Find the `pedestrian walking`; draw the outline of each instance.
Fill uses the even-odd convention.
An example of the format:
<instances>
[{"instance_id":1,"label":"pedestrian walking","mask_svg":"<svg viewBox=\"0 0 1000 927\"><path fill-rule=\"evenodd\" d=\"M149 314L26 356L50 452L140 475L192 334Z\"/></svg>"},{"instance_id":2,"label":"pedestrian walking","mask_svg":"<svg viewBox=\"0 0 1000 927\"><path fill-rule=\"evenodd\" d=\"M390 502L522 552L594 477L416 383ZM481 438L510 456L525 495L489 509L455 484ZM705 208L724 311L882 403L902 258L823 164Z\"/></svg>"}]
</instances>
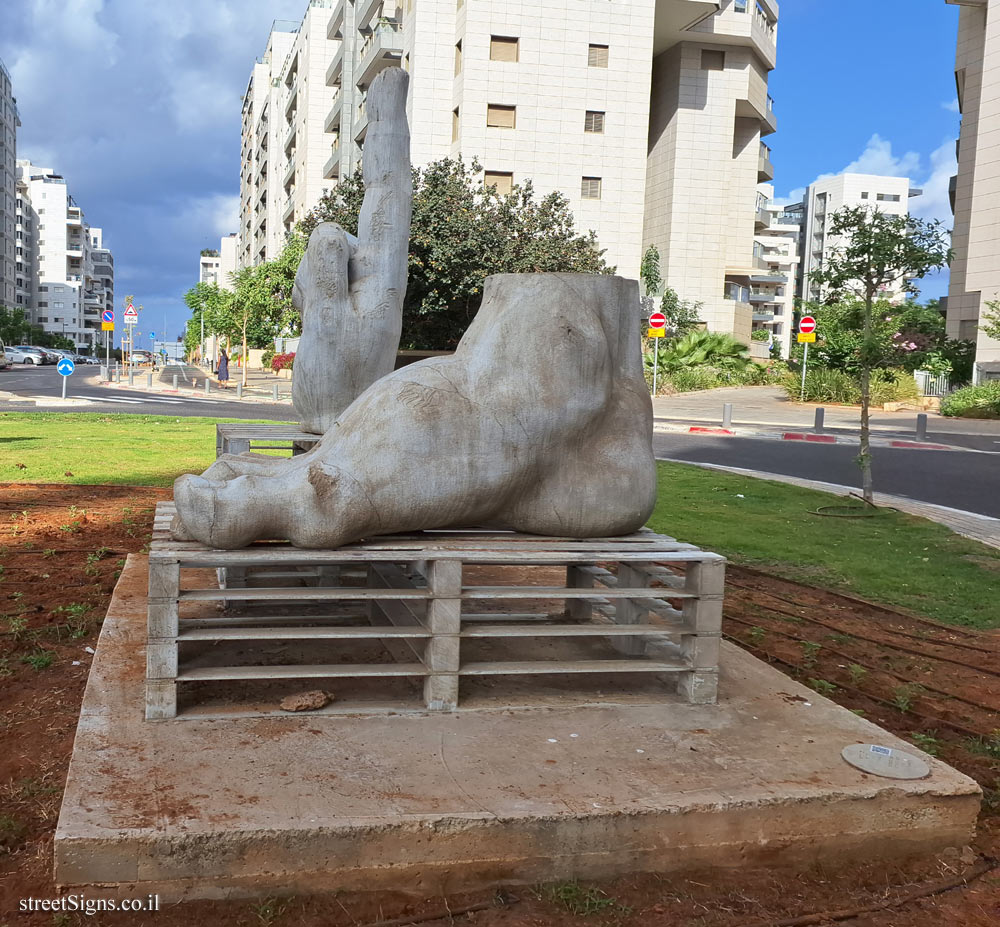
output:
<instances>
[{"instance_id":1,"label":"pedestrian walking","mask_svg":"<svg viewBox=\"0 0 1000 927\"><path fill-rule=\"evenodd\" d=\"M224 347L220 351L217 369L217 378L223 388L228 388L229 372L229 359Z\"/></svg>"}]
</instances>

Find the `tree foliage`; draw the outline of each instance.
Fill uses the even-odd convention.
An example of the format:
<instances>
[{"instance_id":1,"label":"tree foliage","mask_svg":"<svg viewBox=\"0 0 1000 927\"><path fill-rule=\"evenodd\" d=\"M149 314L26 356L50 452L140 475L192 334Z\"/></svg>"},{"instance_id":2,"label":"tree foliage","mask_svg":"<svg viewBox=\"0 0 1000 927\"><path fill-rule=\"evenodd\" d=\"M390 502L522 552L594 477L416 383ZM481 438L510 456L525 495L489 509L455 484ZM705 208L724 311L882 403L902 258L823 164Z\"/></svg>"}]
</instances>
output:
<instances>
[{"instance_id":1,"label":"tree foliage","mask_svg":"<svg viewBox=\"0 0 1000 927\"><path fill-rule=\"evenodd\" d=\"M752 363L748 353L749 347L728 333L701 331L694 331L675 341L662 353L660 363L665 370L671 371L686 367L708 366L723 370L739 370Z\"/></svg>"},{"instance_id":2,"label":"tree foliage","mask_svg":"<svg viewBox=\"0 0 1000 927\"><path fill-rule=\"evenodd\" d=\"M421 349L445 349L454 347L479 309L485 277L497 273L566 272L613 273L604 260L594 232L578 233L566 198L558 191L537 199L530 179L504 196L482 182L482 168L475 160L468 167L460 160L447 158L413 171L414 198L409 250L408 284L403 309L402 347ZM306 237L319 222L331 221L355 235L365 188L359 171L328 192L298 229Z\"/></svg>"},{"instance_id":3,"label":"tree foliage","mask_svg":"<svg viewBox=\"0 0 1000 927\"><path fill-rule=\"evenodd\" d=\"M23 309L0 307L0 340L9 346L20 344L29 344L41 347L49 347L75 350L76 346L73 340L60 334L47 332L40 326L31 324Z\"/></svg>"}]
</instances>

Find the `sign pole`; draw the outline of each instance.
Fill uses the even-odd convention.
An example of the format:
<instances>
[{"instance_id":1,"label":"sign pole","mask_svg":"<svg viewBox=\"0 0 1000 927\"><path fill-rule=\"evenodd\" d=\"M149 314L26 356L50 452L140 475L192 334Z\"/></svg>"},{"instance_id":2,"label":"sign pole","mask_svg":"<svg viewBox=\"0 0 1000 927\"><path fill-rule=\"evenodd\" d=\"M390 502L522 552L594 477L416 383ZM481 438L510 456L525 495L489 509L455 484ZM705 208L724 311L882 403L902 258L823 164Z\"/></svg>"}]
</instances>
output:
<instances>
[{"instance_id":1,"label":"sign pole","mask_svg":"<svg viewBox=\"0 0 1000 927\"><path fill-rule=\"evenodd\" d=\"M655 397L657 389L658 363L658 350L659 338L654 338L654 360L653 383L653 396Z\"/></svg>"},{"instance_id":2,"label":"sign pole","mask_svg":"<svg viewBox=\"0 0 1000 927\"><path fill-rule=\"evenodd\" d=\"M805 342L804 346L801 387L800 394L800 401L804 401L806 375L806 371L808 352L809 342Z\"/></svg>"},{"instance_id":3,"label":"sign pole","mask_svg":"<svg viewBox=\"0 0 1000 927\"><path fill-rule=\"evenodd\" d=\"M66 398L66 386L68 377L63 375L62 380L62 392L61 397L64 401Z\"/></svg>"}]
</instances>

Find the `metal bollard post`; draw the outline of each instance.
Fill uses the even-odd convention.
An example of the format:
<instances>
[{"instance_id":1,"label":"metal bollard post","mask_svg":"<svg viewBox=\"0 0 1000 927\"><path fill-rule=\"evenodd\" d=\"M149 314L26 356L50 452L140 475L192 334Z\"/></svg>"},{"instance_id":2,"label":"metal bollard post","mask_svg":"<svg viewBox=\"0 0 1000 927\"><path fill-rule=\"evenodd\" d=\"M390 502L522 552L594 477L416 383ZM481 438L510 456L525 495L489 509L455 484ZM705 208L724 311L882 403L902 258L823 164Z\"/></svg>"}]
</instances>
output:
<instances>
[{"instance_id":1,"label":"metal bollard post","mask_svg":"<svg viewBox=\"0 0 1000 927\"><path fill-rule=\"evenodd\" d=\"M273 401L278 401L279 397L278 392L278 384L274 383L272 386Z\"/></svg>"},{"instance_id":2,"label":"metal bollard post","mask_svg":"<svg viewBox=\"0 0 1000 927\"><path fill-rule=\"evenodd\" d=\"M209 377L206 377L204 384L204 392L206 396L210 394L210 387L211 381Z\"/></svg>"},{"instance_id":3,"label":"metal bollard post","mask_svg":"<svg viewBox=\"0 0 1000 927\"><path fill-rule=\"evenodd\" d=\"M130 387L134 385L134 369L130 368L128 375L128 384Z\"/></svg>"},{"instance_id":4,"label":"metal bollard post","mask_svg":"<svg viewBox=\"0 0 1000 927\"><path fill-rule=\"evenodd\" d=\"M927 437L927 430L928 416L924 413L917 414L916 429L916 439L919 441L924 441Z\"/></svg>"},{"instance_id":5,"label":"metal bollard post","mask_svg":"<svg viewBox=\"0 0 1000 927\"><path fill-rule=\"evenodd\" d=\"M236 386L236 399L242 399L242 383L238 383Z\"/></svg>"},{"instance_id":6,"label":"metal bollard post","mask_svg":"<svg viewBox=\"0 0 1000 927\"><path fill-rule=\"evenodd\" d=\"M152 372L147 372L147 388L152 388L153 382L153 376Z\"/></svg>"},{"instance_id":7,"label":"metal bollard post","mask_svg":"<svg viewBox=\"0 0 1000 927\"><path fill-rule=\"evenodd\" d=\"M173 386L173 390L176 391L178 390L178 375L174 373L172 380Z\"/></svg>"},{"instance_id":8,"label":"metal bollard post","mask_svg":"<svg viewBox=\"0 0 1000 927\"><path fill-rule=\"evenodd\" d=\"M817 407L815 411L814 431L818 434L823 433L825 411L824 407Z\"/></svg>"},{"instance_id":9,"label":"metal bollard post","mask_svg":"<svg viewBox=\"0 0 1000 927\"><path fill-rule=\"evenodd\" d=\"M732 403L724 403L723 412L722 427L729 428L732 423L732 410L733 406Z\"/></svg>"}]
</instances>

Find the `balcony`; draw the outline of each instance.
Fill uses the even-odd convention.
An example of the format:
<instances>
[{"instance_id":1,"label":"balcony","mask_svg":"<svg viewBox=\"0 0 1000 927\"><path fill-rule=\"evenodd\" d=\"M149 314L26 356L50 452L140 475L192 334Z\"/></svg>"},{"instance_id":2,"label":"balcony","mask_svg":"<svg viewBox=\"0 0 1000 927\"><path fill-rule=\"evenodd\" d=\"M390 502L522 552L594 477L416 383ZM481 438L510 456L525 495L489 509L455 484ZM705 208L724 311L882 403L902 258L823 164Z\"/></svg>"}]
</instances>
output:
<instances>
[{"instance_id":1,"label":"balcony","mask_svg":"<svg viewBox=\"0 0 1000 927\"><path fill-rule=\"evenodd\" d=\"M336 132L340 129L344 95L343 91L339 88L337 88L332 98L332 105L324 124L324 132Z\"/></svg>"},{"instance_id":2,"label":"balcony","mask_svg":"<svg viewBox=\"0 0 1000 927\"><path fill-rule=\"evenodd\" d=\"M755 210L755 231L760 231L768 228L771 223L771 214L768 208L769 201L764 197L758 194Z\"/></svg>"},{"instance_id":3,"label":"balcony","mask_svg":"<svg viewBox=\"0 0 1000 927\"><path fill-rule=\"evenodd\" d=\"M291 195L286 198L282 211L282 223L286 223L292 219L294 215L294 203L293 198Z\"/></svg>"},{"instance_id":4,"label":"balcony","mask_svg":"<svg viewBox=\"0 0 1000 927\"><path fill-rule=\"evenodd\" d=\"M368 128L368 117L365 97L361 101L356 109L353 127L354 135L354 140L359 143L363 142Z\"/></svg>"},{"instance_id":5,"label":"balcony","mask_svg":"<svg viewBox=\"0 0 1000 927\"><path fill-rule=\"evenodd\" d=\"M342 30L344 22L346 0L340 0L336 4L335 8L327 27L327 38L331 40L338 39L342 39Z\"/></svg>"},{"instance_id":6,"label":"balcony","mask_svg":"<svg viewBox=\"0 0 1000 927\"><path fill-rule=\"evenodd\" d=\"M774 321L774 313L756 310L752 314L752 321L765 323Z\"/></svg>"},{"instance_id":7,"label":"balcony","mask_svg":"<svg viewBox=\"0 0 1000 927\"><path fill-rule=\"evenodd\" d=\"M295 143L296 133L296 126L293 122L288 128L285 136L283 148L286 155L290 155Z\"/></svg>"},{"instance_id":8,"label":"balcony","mask_svg":"<svg viewBox=\"0 0 1000 927\"><path fill-rule=\"evenodd\" d=\"M777 123L776 116L774 112L774 99L769 93L766 98L766 110L764 116L764 124L769 131L765 132L763 126L760 134L772 134L777 131Z\"/></svg>"},{"instance_id":9,"label":"balcony","mask_svg":"<svg viewBox=\"0 0 1000 927\"><path fill-rule=\"evenodd\" d=\"M325 82L327 86L336 86L341 84L341 79L343 70L344 52L344 44L342 41L326 71Z\"/></svg>"},{"instance_id":10,"label":"balcony","mask_svg":"<svg viewBox=\"0 0 1000 927\"><path fill-rule=\"evenodd\" d=\"M740 302L749 302L750 294L749 288L732 282L726 281L724 288L724 299Z\"/></svg>"},{"instance_id":11,"label":"balcony","mask_svg":"<svg viewBox=\"0 0 1000 927\"><path fill-rule=\"evenodd\" d=\"M370 23L372 15L379 4L381 0L357 0L355 7L356 11L355 21L359 29L364 29Z\"/></svg>"},{"instance_id":12,"label":"balcony","mask_svg":"<svg viewBox=\"0 0 1000 927\"><path fill-rule=\"evenodd\" d=\"M289 90L289 94L284 109L284 115L287 120L293 120L296 112L297 96L298 87L297 86L297 80L294 80Z\"/></svg>"},{"instance_id":13,"label":"balcony","mask_svg":"<svg viewBox=\"0 0 1000 927\"><path fill-rule=\"evenodd\" d=\"M774 176L774 170L770 159L771 149L761 141L758 162L758 174L757 179L758 183L773 181Z\"/></svg>"},{"instance_id":14,"label":"balcony","mask_svg":"<svg viewBox=\"0 0 1000 927\"><path fill-rule=\"evenodd\" d=\"M780 297L776 292L751 288L750 293L750 302L758 304L777 301Z\"/></svg>"},{"instance_id":15,"label":"balcony","mask_svg":"<svg viewBox=\"0 0 1000 927\"><path fill-rule=\"evenodd\" d=\"M293 155L289 160L288 165L284 174L281 186L286 187L294 180L296 169L296 160Z\"/></svg>"},{"instance_id":16,"label":"balcony","mask_svg":"<svg viewBox=\"0 0 1000 927\"><path fill-rule=\"evenodd\" d=\"M358 85L367 87L378 73L385 68L400 63L402 56L402 37L401 24L393 21L382 21L373 30L361 47L358 58L359 64L355 77Z\"/></svg>"},{"instance_id":17,"label":"balcony","mask_svg":"<svg viewBox=\"0 0 1000 927\"><path fill-rule=\"evenodd\" d=\"M751 284L762 284L783 285L788 283L788 275L777 271L771 271L763 273L753 273L750 277Z\"/></svg>"},{"instance_id":18,"label":"balcony","mask_svg":"<svg viewBox=\"0 0 1000 927\"><path fill-rule=\"evenodd\" d=\"M331 155L325 164L323 173L324 179L329 179L339 176L340 172L340 146L338 140L331 147Z\"/></svg>"}]
</instances>

